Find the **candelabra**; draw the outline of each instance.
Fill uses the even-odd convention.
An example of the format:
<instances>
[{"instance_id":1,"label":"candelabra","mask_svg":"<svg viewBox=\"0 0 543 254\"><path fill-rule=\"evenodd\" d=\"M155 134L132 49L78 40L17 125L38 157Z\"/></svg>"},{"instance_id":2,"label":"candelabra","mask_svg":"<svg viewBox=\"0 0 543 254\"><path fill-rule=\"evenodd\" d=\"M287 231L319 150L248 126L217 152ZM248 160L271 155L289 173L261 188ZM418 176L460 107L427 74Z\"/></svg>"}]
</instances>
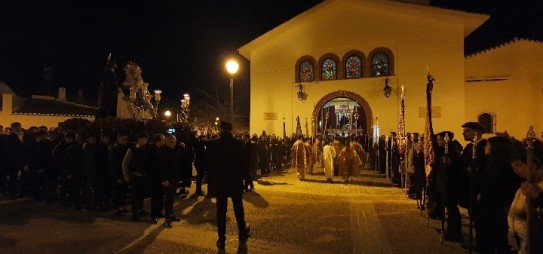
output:
<instances>
[{"instance_id":1,"label":"candelabra","mask_svg":"<svg viewBox=\"0 0 543 254\"><path fill-rule=\"evenodd\" d=\"M358 123L359 115L357 111L354 112L354 116L355 124L354 122L355 128L356 129L358 129Z\"/></svg>"},{"instance_id":2,"label":"candelabra","mask_svg":"<svg viewBox=\"0 0 543 254\"><path fill-rule=\"evenodd\" d=\"M190 95L188 94L184 94L183 97L180 102L181 113L179 117L178 121L183 122L187 122L189 121L190 111L189 107L190 105Z\"/></svg>"},{"instance_id":3,"label":"candelabra","mask_svg":"<svg viewBox=\"0 0 543 254\"><path fill-rule=\"evenodd\" d=\"M160 90L154 90L154 98L155 102L154 109L154 117L157 117L158 115L158 107L161 100L161 95L162 91Z\"/></svg>"}]
</instances>

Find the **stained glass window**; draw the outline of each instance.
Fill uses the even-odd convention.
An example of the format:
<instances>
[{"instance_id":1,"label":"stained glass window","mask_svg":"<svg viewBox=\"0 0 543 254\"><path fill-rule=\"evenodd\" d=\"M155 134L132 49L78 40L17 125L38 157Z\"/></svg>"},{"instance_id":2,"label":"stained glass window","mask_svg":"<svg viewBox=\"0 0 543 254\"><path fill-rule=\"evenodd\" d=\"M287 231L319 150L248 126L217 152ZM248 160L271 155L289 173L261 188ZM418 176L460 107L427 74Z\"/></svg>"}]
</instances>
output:
<instances>
[{"instance_id":1,"label":"stained glass window","mask_svg":"<svg viewBox=\"0 0 543 254\"><path fill-rule=\"evenodd\" d=\"M309 60L303 60L299 65L299 82L306 82L313 81L314 79L314 70L312 62Z\"/></svg>"},{"instance_id":2,"label":"stained glass window","mask_svg":"<svg viewBox=\"0 0 543 254\"><path fill-rule=\"evenodd\" d=\"M322 67L321 65L322 71L322 75L321 80L333 80L337 79L337 64L335 60L331 58L326 58L322 63Z\"/></svg>"},{"instance_id":3,"label":"stained glass window","mask_svg":"<svg viewBox=\"0 0 543 254\"><path fill-rule=\"evenodd\" d=\"M355 55L348 57L345 63L345 78L348 79L358 78L362 77L362 61L360 57Z\"/></svg>"},{"instance_id":4,"label":"stained glass window","mask_svg":"<svg viewBox=\"0 0 543 254\"><path fill-rule=\"evenodd\" d=\"M385 53L376 53L371 59L371 66L372 76L376 77L377 76L389 76L390 74L390 61L389 56Z\"/></svg>"}]
</instances>

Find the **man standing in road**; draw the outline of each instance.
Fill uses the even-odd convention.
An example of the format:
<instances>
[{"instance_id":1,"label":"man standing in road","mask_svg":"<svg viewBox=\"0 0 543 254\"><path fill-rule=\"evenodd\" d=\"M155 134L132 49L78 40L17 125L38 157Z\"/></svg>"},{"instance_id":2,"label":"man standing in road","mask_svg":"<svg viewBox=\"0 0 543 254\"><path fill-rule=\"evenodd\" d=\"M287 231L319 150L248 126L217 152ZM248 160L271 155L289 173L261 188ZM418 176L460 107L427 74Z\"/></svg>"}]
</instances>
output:
<instances>
[{"instance_id":1,"label":"man standing in road","mask_svg":"<svg viewBox=\"0 0 543 254\"><path fill-rule=\"evenodd\" d=\"M243 172L243 145L241 141L235 139L231 133L232 129L232 124L223 121L220 125L220 137L218 140L210 141L208 147L208 163L212 180L209 184L213 184L216 191L217 224L218 230L218 239L216 243L219 253L224 253L225 249L226 235L226 222L227 200L229 196L232 201L237 224L238 225L239 239L238 253L247 253L247 242L249 230L245 223L242 197L243 191L243 183L245 172Z\"/></svg>"},{"instance_id":2,"label":"man standing in road","mask_svg":"<svg viewBox=\"0 0 543 254\"><path fill-rule=\"evenodd\" d=\"M172 228L172 222L180 220L173 214L173 203L179 177L179 169L181 166L181 151L176 147L177 141L176 137L170 134L165 137L165 145L161 147L158 153L157 168L163 189L165 199L164 200L165 219L164 225L168 228Z\"/></svg>"}]
</instances>

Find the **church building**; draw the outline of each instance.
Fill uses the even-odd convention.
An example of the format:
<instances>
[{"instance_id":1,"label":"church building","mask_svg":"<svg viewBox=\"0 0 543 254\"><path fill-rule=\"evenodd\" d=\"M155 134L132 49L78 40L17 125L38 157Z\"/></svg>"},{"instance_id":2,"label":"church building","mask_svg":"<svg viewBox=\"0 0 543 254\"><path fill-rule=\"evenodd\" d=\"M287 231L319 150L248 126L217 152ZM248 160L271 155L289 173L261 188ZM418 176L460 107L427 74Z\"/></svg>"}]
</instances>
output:
<instances>
[{"instance_id":1,"label":"church building","mask_svg":"<svg viewBox=\"0 0 543 254\"><path fill-rule=\"evenodd\" d=\"M465 55L465 39L489 19L488 15L434 7L422 1L362 0L326 0L321 3L260 36L239 49L239 53L250 61L250 133L259 133L264 131L278 135L292 135L300 126L304 135L349 135L354 132L365 131L371 135L376 127L385 135L398 129L402 91L405 97L405 119L407 132L424 132L427 102L426 97L427 73L435 78L432 96L432 118L434 131L452 130L461 141L461 125L468 121L479 121L492 133L505 131L517 137L524 137L530 124L539 132L543 127L543 119L538 119L537 114L542 106L537 103L543 94L542 74L543 43L529 38L512 38L492 47Z\"/></svg>"}]
</instances>

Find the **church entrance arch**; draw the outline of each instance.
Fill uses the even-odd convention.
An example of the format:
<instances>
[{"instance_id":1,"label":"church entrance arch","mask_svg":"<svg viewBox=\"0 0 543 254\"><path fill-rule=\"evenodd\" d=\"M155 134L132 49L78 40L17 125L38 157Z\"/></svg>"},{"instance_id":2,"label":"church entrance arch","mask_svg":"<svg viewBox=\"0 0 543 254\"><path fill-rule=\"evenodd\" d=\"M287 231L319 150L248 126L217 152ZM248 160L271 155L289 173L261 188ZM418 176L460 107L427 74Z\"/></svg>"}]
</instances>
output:
<instances>
[{"instance_id":1,"label":"church entrance arch","mask_svg":"<svg viewBox=\"0 0 543 254\"><path fill-rule=\"evenodd\" d=\"M344 90L337 90L324 96L316 103L312 114L314 133L320 136L332 136L338 134L345 137L349 136L358 132L365 133L371 136L371 127L373 123L373 117L371 109L368 103L363 97L356 93Z\"/></svg>"}]
</instances>

